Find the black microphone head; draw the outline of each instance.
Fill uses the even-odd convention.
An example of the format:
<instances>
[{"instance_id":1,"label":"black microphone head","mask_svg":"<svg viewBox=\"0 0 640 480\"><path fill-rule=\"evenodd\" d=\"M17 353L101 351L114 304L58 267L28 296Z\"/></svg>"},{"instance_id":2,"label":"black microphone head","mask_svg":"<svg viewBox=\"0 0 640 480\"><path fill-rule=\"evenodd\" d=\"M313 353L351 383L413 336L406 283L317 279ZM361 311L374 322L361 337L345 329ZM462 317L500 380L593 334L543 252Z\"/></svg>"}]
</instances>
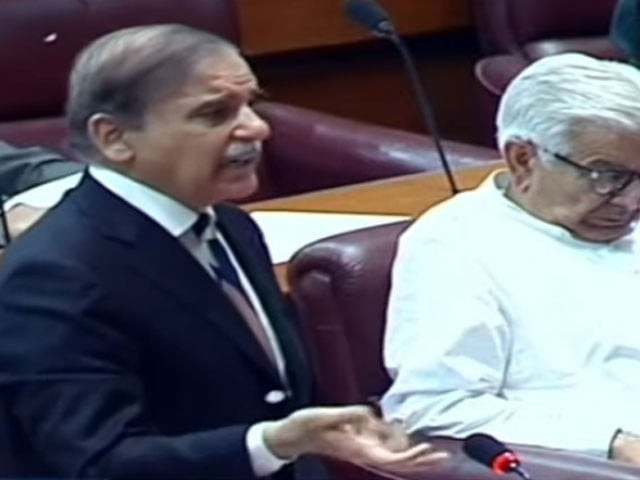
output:
<instances>
[{"instance_id":1,"label":"black microphone head","mask_svg":"<svg viewBox=\"0 0 640 480\"><path fill-rule=\"evenodd\" d=\"M377 34L384 35L393 34L395 30L388 14L380 5L373 0L346 0L344 7L347 14L355 23L367 30Z\"/></svg>"},{"instance_id":2,"label":"black microphone head","mask_svg":"<svg viewBox=\"0 0 640 480\"><path fill-rule=\"evenodd\" d=\"M493 469L494 460L502 455L506 453L511 453L511 450L507 446L490 435L484 434L473 434L466 438L463 443L463 451L471 458Z\"/></svg>"}]
</instances>

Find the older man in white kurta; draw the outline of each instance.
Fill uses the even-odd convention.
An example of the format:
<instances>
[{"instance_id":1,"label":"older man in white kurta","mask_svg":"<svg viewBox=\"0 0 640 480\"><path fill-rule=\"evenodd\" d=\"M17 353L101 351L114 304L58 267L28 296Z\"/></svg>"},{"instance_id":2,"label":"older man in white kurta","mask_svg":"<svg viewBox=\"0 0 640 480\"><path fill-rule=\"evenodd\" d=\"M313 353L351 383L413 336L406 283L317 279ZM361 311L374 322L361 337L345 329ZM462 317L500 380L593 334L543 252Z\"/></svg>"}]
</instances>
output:
<instances>
[{"instance_id":1,"label":"older man in white kurta","mask_svg":"<svg viewBox=\"0 0 640 480\"><path fill-rule=\"evenodd\" d=\"M393 272L384 354L393 383L382 402L386 416L404 422L410 429L461 437L478 431L493 434L506 441L568 449L605 456L611 447L611 457L640 463L640 445L631 432L640 432L640 232L634 229L640 213L640 73L629 67L570 54L542 60L529 67L512 83L503 97L498 118L499 142L509 170L492 176L475 191L461 194L420 217L401 238Z\"/></svg>"}]
</instances>

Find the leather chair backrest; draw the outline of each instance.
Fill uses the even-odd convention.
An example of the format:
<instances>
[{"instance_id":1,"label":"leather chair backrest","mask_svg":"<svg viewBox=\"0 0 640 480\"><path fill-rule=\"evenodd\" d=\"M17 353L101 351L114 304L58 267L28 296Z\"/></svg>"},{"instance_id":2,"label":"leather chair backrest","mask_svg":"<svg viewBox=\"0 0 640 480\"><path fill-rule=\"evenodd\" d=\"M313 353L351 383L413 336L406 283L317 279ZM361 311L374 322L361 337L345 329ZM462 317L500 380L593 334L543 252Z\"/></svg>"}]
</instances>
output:
<instances>
[{"instance_id":1,"label":"leather chair backrest","mask_svg":"<svg viewBox=\"0 0 640 480\"><path fill-rule=\"evenodd\" d=\"M617 0L474 0L474 10L480 37L487 53L515 53L527 55L524 48L527 44L547 40L583 39L587 37L607 37L612 16ZM602 50L602 46L593 47ZM602 38L605 44L609 42Z\"/></svg>"},{"instance_id":2,"label":"leather chair backrest","mask_svg":"<svg viewBox=\"0 0 640 480\"><path fill-rule=\"evenodd\" d=\"M267 187L281 195L291 195L309 191L422 172L442 172L442 165L433 139L424 135L372 125L306 109L274 102L261 102L256 105L256 111L271 125L271 136L264 145L264 158L267 171L263 177L268 178L268 185L261 185L261 189ZM453 170L481 166L497 158L497 152L477 146L448 141L442 141L449 164ZM305 165L305 176L299 174L301 164Z\"/></svg>"},{"instance_id":3,"label":"leather chair backrest","mask_svg":"<svg viewBox=\"0 0 640 480\"><path fill-rule=\"evenodd\" d=\"M66 83L71 64L77 53L92 40L108 32L130 26L158 23L182 23L218 34L238 44L240 36L238 20L233 0L1 0L0 5L0 64L2 68L0 79L0 122L14 120L59 115L62 111L66 95Z\"/></svg>"},{"instance_id":4,"label":"leather chair backrest","mask_svg":"<svg viewBox=\"0 0 640 480\"><path fill-rule=\"evenodd\" d=\"M407 226L405 222L349 232L322 240L301 249L289 263L289 278L292 298L301 316L309 345L316 375L320 401L332 404L357 403L382 394L389 384L389 378L383 366L381 348L390 282L390 274L398 237Z\"/></svg>"}]
</instances>

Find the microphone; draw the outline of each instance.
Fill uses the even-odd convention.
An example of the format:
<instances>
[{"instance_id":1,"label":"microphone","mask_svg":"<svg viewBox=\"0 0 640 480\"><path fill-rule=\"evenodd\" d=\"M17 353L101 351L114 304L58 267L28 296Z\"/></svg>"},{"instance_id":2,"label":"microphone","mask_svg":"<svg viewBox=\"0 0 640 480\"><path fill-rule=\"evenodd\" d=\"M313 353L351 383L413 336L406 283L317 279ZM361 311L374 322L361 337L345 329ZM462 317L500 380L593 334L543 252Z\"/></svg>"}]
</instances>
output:
<instances>
[{"instance_id":1,"label":"microphone","mask_svg":"<svg viewBox=\"0 0 640 480\"><path fill-rule=\"evenodd\" d=\"M530 476L521 466L521 462L515 453L504 444L488 434L473 434L465 439L463 443L463 450L469 457L482 464L488 467L496 474L505 475L511 473L515 473L525 480L531 480Z\"/></svg>"},{"instance_id":2,"label":"microphone","mask_svg":"<svg viewBox=\"0 0 640 480\"><path fill-rule=\"evenodd\" d=\"M444 171L452 194L456 195L459 191L443 148L440 134L431 105L412 58L405 43L398 34L387 12L373 0L346 0L344 6L346 14L357 24L361 27L379 37L386 38L392 42L398 50L400 54L419 106L419 110L435 144L441 165Z\"/></svg>"}]
</instances>

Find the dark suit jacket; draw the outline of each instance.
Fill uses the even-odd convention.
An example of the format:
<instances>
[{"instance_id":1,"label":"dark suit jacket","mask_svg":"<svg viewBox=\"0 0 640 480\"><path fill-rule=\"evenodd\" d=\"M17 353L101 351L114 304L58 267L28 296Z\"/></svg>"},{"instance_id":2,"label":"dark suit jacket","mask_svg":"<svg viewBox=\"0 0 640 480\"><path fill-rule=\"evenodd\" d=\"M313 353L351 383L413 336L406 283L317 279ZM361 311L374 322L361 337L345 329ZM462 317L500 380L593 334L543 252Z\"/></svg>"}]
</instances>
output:
<instances>
[{"instance_id":1,"label":"dark suit jacket","mask_svg":"<svg viewBox=\"0 0 640 480\"><path fill-rule=\"evenodd\" d=\"M138 478L253 478L245 443L246 428L257 421L282 417L310 401L310 377L297 330L277 284L261 233L246 213L230 205L215 207L220 227L262 301L283 348L291 384L291 395L278 405L265 402L266 393L285 388L239 314L193 256L159 225L109 192L89 176L81 184L5 253L0 271L0 398L9 418L12 452L1 451L20 471L0 472L0 476L19 475Z\"/></svg>"}]
</instances>

